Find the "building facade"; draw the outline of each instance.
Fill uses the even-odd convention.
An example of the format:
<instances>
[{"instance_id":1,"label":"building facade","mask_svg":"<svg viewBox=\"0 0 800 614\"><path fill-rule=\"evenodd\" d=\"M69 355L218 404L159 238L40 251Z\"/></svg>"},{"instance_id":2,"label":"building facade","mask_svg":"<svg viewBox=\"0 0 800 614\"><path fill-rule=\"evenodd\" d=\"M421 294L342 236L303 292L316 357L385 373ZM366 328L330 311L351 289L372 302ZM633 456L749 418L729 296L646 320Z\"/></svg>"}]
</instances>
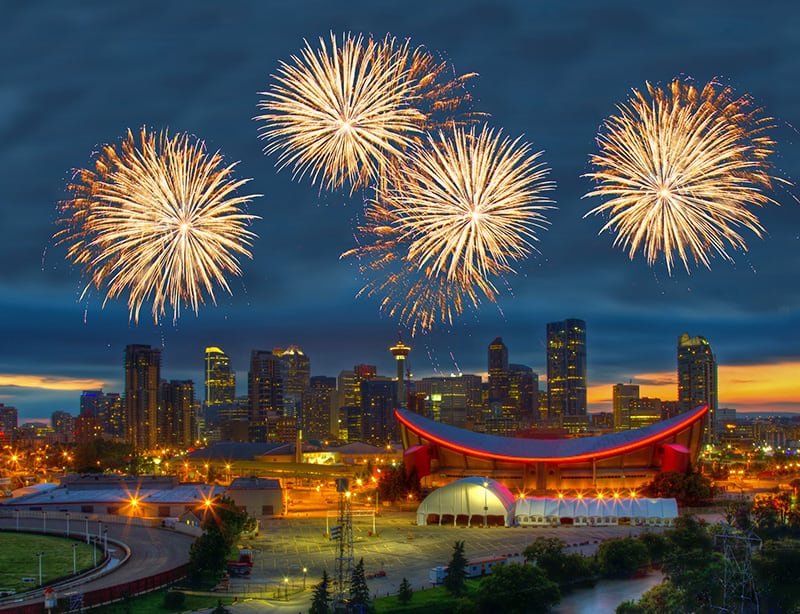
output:
<instances>
[{"instance_id":1,"label":"building facade","mask_svg":"<svg viewBox=\"0 0 800 614\"><path fill-rule=\"evenodd\" d=\"M161 356L160 350L152 348L148 345L127 345L125 352L125 393L126 439L137 451L152 449L158 444L158 420Z\"/></svg>"},{"instance_id":2,"label":"building facade","mask_svg":"<svg viewBox=\"0 0 800 614\"><path fill-rule=\"evenodd\" d=\"M708 340L701 336L690 337L686 332L678 337L677 352L678 392L678 401L679 411L684 412L700 404L707 404L709 408L708 421L706 432L706 442L711 444L715 439L717 428L717 367L716 360Z\"/></svg>"},{"instance_id":3,"label":"building facade","mask_svg":"<svg viewBox=\"0 0 800 614\"><path fill-rule=\"evenodd\" d=\"M559 322L547 323L547 371L548 419L559 419L565 426L587 420L587 389L586 324L582 319L569 319Z\"/></svg>"}]
</instances>

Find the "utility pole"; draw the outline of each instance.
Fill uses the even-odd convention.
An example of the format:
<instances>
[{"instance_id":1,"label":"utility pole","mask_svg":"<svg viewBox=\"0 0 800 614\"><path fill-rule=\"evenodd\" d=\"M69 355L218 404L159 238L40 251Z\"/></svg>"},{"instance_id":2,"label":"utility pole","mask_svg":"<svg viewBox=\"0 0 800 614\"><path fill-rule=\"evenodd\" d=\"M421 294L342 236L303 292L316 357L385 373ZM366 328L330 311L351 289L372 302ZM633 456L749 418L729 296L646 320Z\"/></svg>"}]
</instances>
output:
<instances>
[{"instance_id":1,"label":"utility pole","mask_svg":"<svg viewBox=\"0 0 800 614\"><path fill-rule=\"evenodd\" d=\"M352 514L350 503L351 494L349 490L347 478L337 478L336 482L339 495L339 502L338 525L332 534L334 539L338 539L336 566L336 579L337 583L333 601L334 612L344 612L347 608L346 601L348 594L345 586L349 587L352 575L353 561L353 547Z\"/></svg>"},{"instance_id":2,"label":"utility pole","mask_svg":"<svg viewBox=\"0 0 800 614\"><path fill-rule=\"evenodd\" d=\"M721 545L722 550L725 560L723 584L723 602L718 611L743 614L759 614L758 596L752 571L751 560L752 552L760 550L762 545L762 539L750 532L743 533L735 532L730 526L724 526L721 531L714 536L715 542Z\"/></svg>"}]
</instances>

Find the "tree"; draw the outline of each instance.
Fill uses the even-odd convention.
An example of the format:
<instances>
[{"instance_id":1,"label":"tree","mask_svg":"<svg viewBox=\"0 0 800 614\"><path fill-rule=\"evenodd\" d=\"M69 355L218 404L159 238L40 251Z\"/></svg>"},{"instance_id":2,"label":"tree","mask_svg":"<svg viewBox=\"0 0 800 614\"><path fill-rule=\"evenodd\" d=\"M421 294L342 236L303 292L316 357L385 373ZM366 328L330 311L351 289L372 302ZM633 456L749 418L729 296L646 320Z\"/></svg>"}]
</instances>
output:
<instances>
[{"instance_id":1,"label":"tree","mask_svg":"<svg viewBox=\"0 0 800 614\"><path fill-rule=\"evenodd\" d=\"M550 538L538 537L533 543L526 547L523 553L527 561L532 562L543 570L549 579L557 583L562 589L566 590L575 585L591 583L596 573L592 560L579 554L568 554L564 552L566 544L558 538Z\"/></svg>"},{"instance_id":2,"label":"tree","mask_svg":"<svg viewBox=\"0 0 800 614\"><path fill-rule=\"evenodd\" d=\"M314 586L311 606L310 607L309 614L328 614L329 610L330 597L329 588L329 577L326 570L324 570L321 582Z\"/></svg>"},{"instance_id":3,"label":"tree","mask_svg":"<svg viewBox=\"0 0 800 614\"><path fill-rule=\"evenodd\" d=\"M656 568L661 568L664 555L667 549L667 539L661 534L647 532L639 535L637 539L644 544L647 550L650 565Z\"/></svg>"},{"instance_id":4,"label":"tree","mask_svg":"<svg viewBox=\"0 0 800 614\"><path fill-rule=\"evenodd\" d=\"M464 541L455 541L452 557L448 567L447 574L444 579L443 584L449 593L454 596L460 596L464 594L466 589L466 578L467 574L466 569L467 561L464 554Z\"/></svg>"},{"instance_id":5,"label":"tree","mask_svg":"<svg viewBox=\"0 0 800 614\"><path fill-rule=\"evenodd\" d=\"M401 603L405 605L409 603L413 595L413 591L409 582L406 577L403 577L398 591L398 598Z\"/></svg>"},{"instance_id":6,"label":"tree","mask_svg":"<svg viewBox=\"0 0 800 614\"><path fill-rule=\"evenodd\" d=\"M501 612L511 614L523 614L544 612L559 603L561 597L557 584L548 578L544 571L539 566L512 564L493 567L491 575L482 579L478 588L477 598L480 612L494 614Z\"/></svg>"},{"instance_id":7,"label":"tree","mask_svg":"<svg viewBox=\"0 0 800 614\"><path fill-rule=\"evenodd\" d=\"M349 593L351 606L354 606L354 610L358 612L368 612L372 610L369 589L367 585L364 569L364 562L362 557L353 569L351 579Z\"/></svg>"},{"instance_id":8,"label":"tree","mask_svg":"<svg viewBox=\"0 0 800 614\"><path fill-rule=\"evenodd\" d=\"M761 597L766 602L764 611L787 612L794 612L800 610L800 584L797 580L797 571L800 567L800 544L795 540L781 540L779 541L766 541L759 552L752 557L752 565Z\"/></svg>"},{"instance_id":9,"label":"tree","mask_svg":"<svg viewBox=\"0 0 800 614\"><path fill-rule=\"evenodd\" d=\"M656 585L644 593L637 603L638 611L642 614L681 614L686 611L684 605L686 601L686 597L683 591L672 583L667 581Z\"/></svg>"},{"instance_id":10,"label":"tree","mask_svg":"<svg viewBox=\"0 0 800 614\"><path fill-rule=\"evenodd\" d=\"M222 534L216 530L203 532L190 546L188 576L195 583L215 582L224 570L226 558L229 551L229 547Z\"/></svg>"},{"instance_id":11,"label":"tree","mask_svg":"<svg viewBox=\"0 0 800 614\"><path fill-rule=\"evenodd\" d=\"M653 481L643 487L641 494L648 497L675 498L680 506L696 506L704 504L711 500L714 494L713 484L709 478L701 473L695 471L690 468L687 472L663 472L656 475Z\"/></svg>"},{"instance_id":12,"label":"tree","mask_svg":"<svg viewBox=\"0 0 800 614\"><path fill-rule=\"evenodd\" d=\"M628 537L607 540L600 544L597 551L597 556L601 571L607 577L624 579L631 578L641 573L645 569L649 562L647 546L638 539Z\"/></svg>"}]
</instances>

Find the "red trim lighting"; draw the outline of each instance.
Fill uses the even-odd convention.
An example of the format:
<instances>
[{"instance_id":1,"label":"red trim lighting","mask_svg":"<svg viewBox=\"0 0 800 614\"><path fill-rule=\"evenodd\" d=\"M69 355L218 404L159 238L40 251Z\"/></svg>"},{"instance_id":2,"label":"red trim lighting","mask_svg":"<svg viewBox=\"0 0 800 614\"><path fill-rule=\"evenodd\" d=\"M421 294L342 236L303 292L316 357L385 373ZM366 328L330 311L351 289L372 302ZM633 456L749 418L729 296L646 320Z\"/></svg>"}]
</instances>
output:
<instances>
[{"instance_id":1,"label":"red trim lighting","mask_svg":"<svg viewBox=\"0 0 800 614\"><path fill-rule=\"evenodd\" d=\"M487 451L458 444L427 432L404 418L396 410L395 417L408 429L420 437L445 448L471 456L495 460L515 462L578 462L595 460L623 454L659 442L676 434L702 418L709 411L706 404L700 412L694 414L680 421L668 429L628 444L621 445L599 451L571 456L543 457L530 457L514 456L492 453Z\"/></svg>"}]
</instances>

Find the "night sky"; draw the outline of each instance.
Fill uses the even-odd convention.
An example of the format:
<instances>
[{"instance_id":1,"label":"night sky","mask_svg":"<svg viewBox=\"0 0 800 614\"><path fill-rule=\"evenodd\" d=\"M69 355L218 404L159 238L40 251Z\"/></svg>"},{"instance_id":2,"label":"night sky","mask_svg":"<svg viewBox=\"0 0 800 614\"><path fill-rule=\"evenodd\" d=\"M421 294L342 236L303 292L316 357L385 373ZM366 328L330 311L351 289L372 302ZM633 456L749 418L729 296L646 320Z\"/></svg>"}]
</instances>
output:
<instances>
[{"instance_id":1,"label":"night sky","mask_svg":"<svg viewBox=\"0 0 800 614\"><path fill-rule=\"evenodd\" d=\"M119 2L6 2L0 34L0 402L18 407L21 421L48 417L55 409L78 413L80 390L95 388L122 393L124 345L140 342L162 348L162 378L194 380L201 400L204 347L218 345L230 356L244 395L250 350L299 345L311 359L312 375L335 375L360 363L375 364L383 376L395 373L388 347L397 339L398 323L379 312L377 299L355 298L362 284L355 261L338 258L353 244L363 198L358 194L321 192L307 181L293 182L289 169L278 172L257 138L256 105L280 62L331 31L407 37L452 62L458 73L477 72L469 87L477 110L490 114L489 125L531 143L552 170L557 208L549 212L550 228L540 234L539 251L505 280L500 300L424 336L405 334L413 376L486 372L488 343L500 335L509 349L509 362L529 365L545 379L545 326L550 321L579 317L587 322L590 410L608 409L612 383L633 381L642 384L642 394L674 400L677 338L683 332L708 338L720 366L719 406L748 410L800 411L800 209L797 186L778 187L770 195L781 204L757 212L768 236L744 235L750 252L734 252L735 264L715 258L711 270L655 267L612 247L613 235L598 235L604 218L582 216L601 201L580 198L591 189L589 156L597 151L595 137L604 119L636 88L689 76L701 86L715 76L741 94L748 93L776 120L774 174L794 183L800 181L800 147L794 126L800 119L800 5L790 2L601 2L504 2L407 0L403 2ZM230 279L233 296L218 292L218 303L155 325L146 314L137 325L129 322L125 301L105 305L96 293L81 302L82 273L65 262L65 248L53 243L58 201L64 199L72 170L90 165L93 150L142 126L194 134L237 165L236 176L252 178L245 192L264 194L250 205L257 240L239 278Z\"/></svg>"}]
</instances>

